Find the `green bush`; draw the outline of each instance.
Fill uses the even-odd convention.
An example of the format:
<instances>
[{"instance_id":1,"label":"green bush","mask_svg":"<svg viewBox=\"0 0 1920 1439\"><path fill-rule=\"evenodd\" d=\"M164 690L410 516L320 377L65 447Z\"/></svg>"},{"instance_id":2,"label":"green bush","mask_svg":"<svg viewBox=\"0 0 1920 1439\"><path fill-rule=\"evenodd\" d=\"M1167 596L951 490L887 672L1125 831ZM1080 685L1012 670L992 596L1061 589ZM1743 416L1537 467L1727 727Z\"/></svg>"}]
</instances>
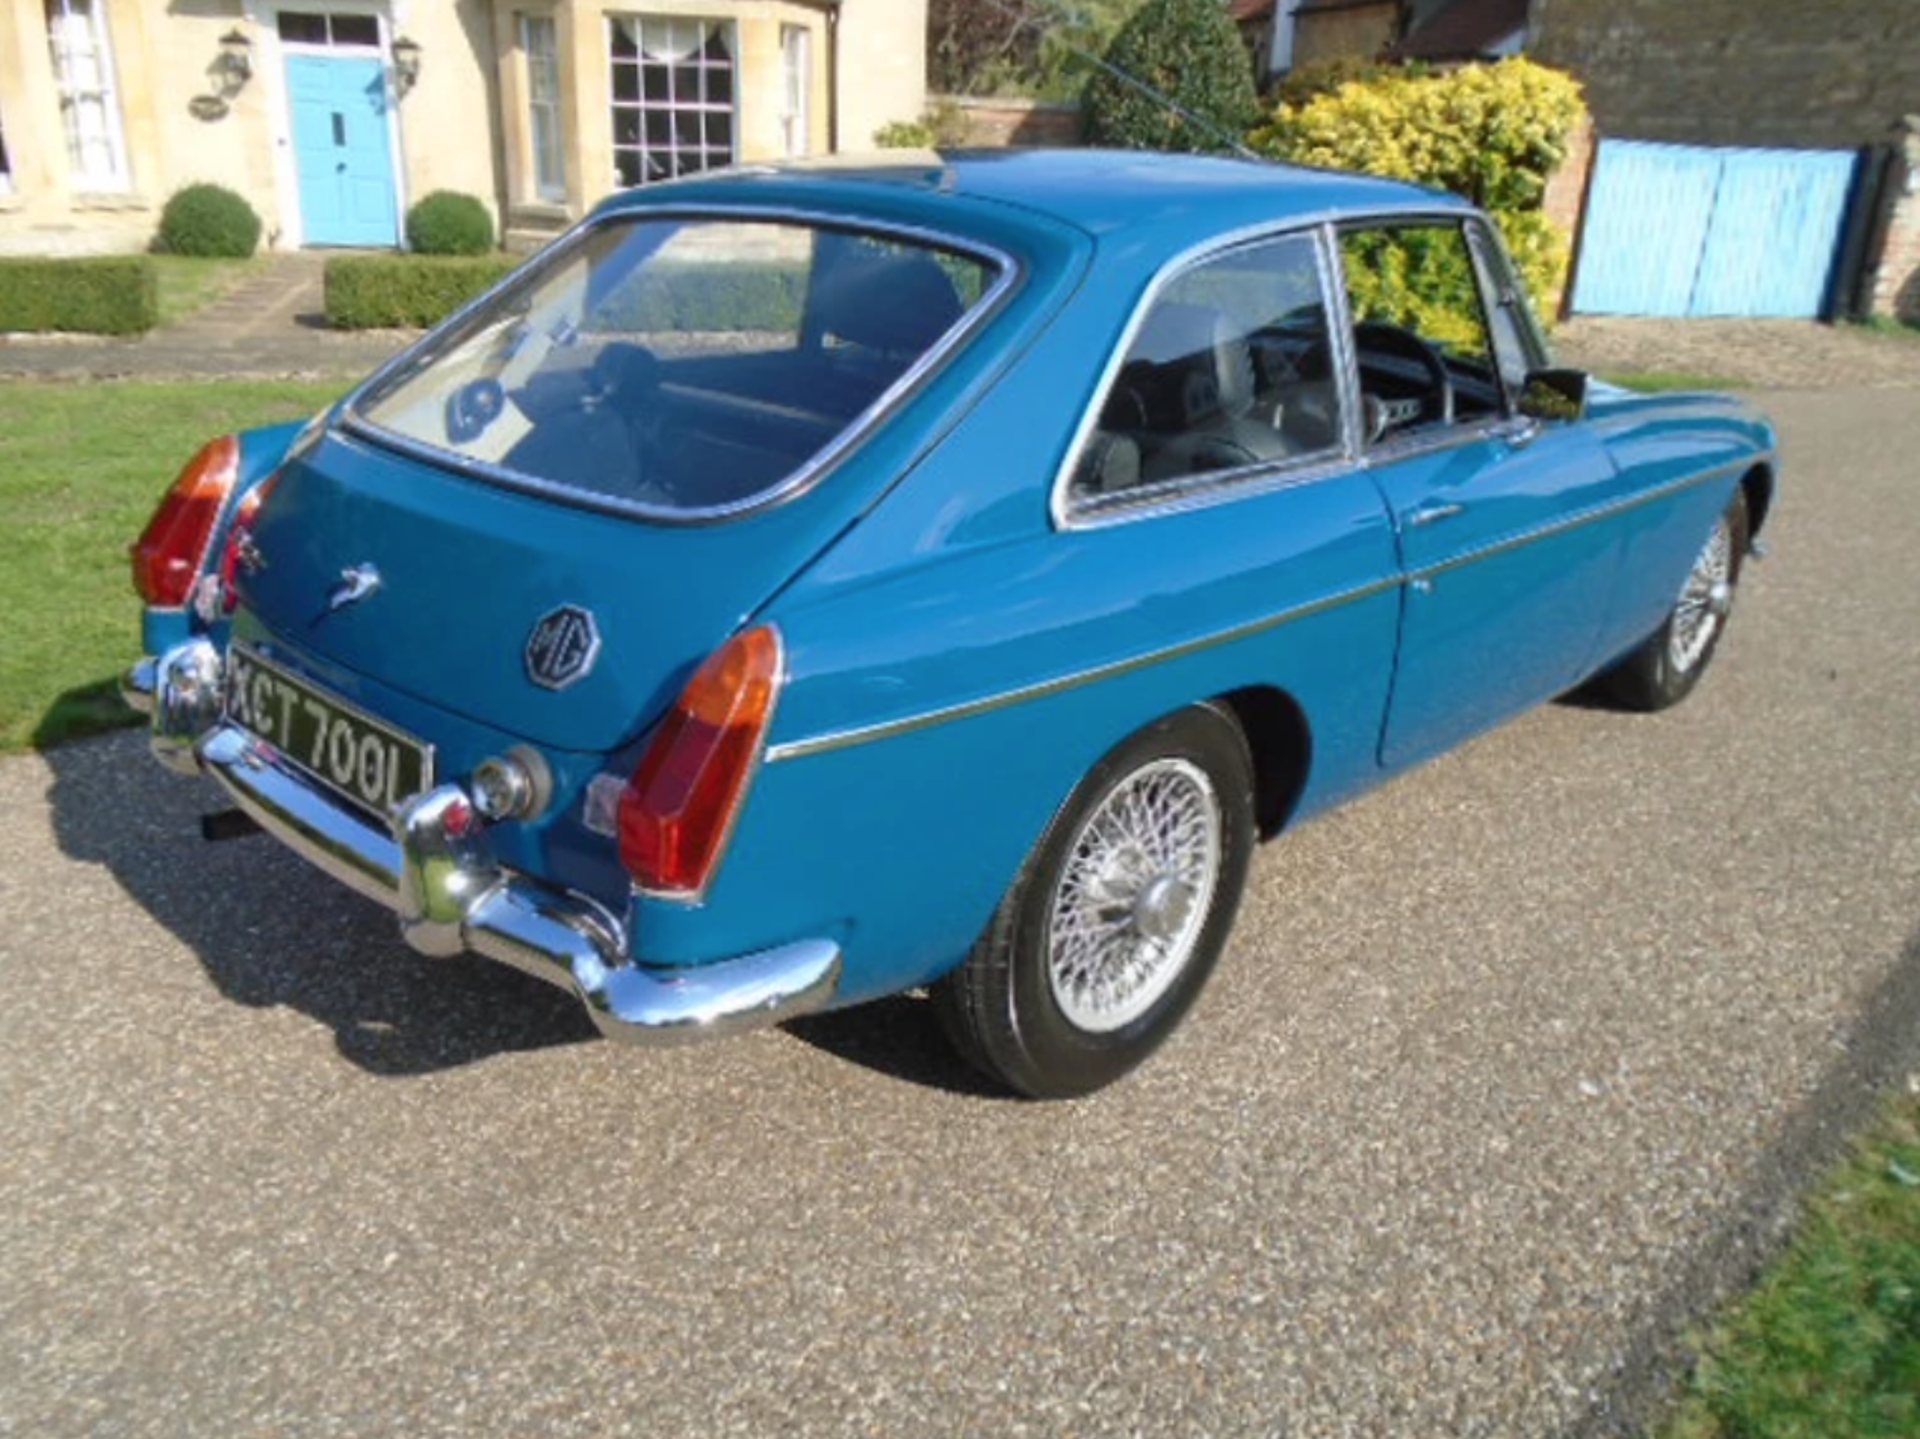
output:
<instances>
[{"instance_id":1,"label":"green bush","mask_svg":"<svg viewBox=\"0 0 1920 1439\"><path fill-rule=\"evenodd\" d=\"M1566 242L1541 212L1548 181L1566 157L1569 138L1585 114L1579 84L1568 76L1520 57L1443 73L1385 68L1373 77L1314 89L1298 100L1281 99L1247 139L1256 149L1281 160L1374 174L1443 188L1472 200L1495 216L1541 314L1554 314L1569 252Z\"/></svg>"},{"instance_id":2,"label":"green bush","mask_svg":"<svg viewBox=\"0 0 1920 1439\"><path fill-rule=\"evenodd\" d=\"M473 196L447 191L437 191L429 194L410 208L406 221L406 234L411 249L418 254L440 256L477 256L493 251L494 235L492 218L485 205Z\"/></svg>"},{"instance_id":3,"label":"green bush","mask_svg":"<svg viewBox=\"0 0 1920 1439\"><path fill-rule=\"evenodd\" d=\"M0 331L64 331L105 334L139 334L153 328L158 319L156 266L145 256L112 256L71 259L27 258L0 258Z\"/></svg>"},{"instance_id":4,"label":"green bush","mask_svg":"<svg viewBox=\"0 0 1920 1439\"><path fill-rule=\"evenodd\" d=\"M1227 9L1216 0L1148 0L1120 29L1104 55L1109 69L1099 70L1088 80L1082 99L1087 138L1093 144L1135 149L1205 152L1229 151L1257 114L1257 99L1249 56ZM1115 76L1117 70L1133 77L1205 123L1195 124L1162 101Z\"/></svg>"},{"instance_id":5,"label":"green bush","mask_svg":"<svg viewBox=\"0 0 1920 1439\"><path fill-rule=\"evenodd\" d=\"M874 132L873 144L880 149L933 149L962 146L968 142L970 125L965 110L951 99L943 99L931 105L917 120L889 122Z\"/></svg>"},{"instance_id":6,"label":"green bush","mask_svg":"<svg viewBox=\"0 0 1920 1439\"><path fill-rule=\"evenodd\" d=\"M506 256L465 257L378 255L329 257L324 270L325 313L334 326L347 329L384 328L422 328L431 326L488 288L513 269L516 261Z\"/></svg>"},{"instance_id":7,"label":"green bush","mask_svg":"<svg viewBox=\"0 0 1920 1439\"><path fill-rule=\"evenodd\" d=\"M197 257L246 258L252 255L261 237L262 221L248 202L236 192L216 184L198 183L179 190L165 203L156 238L157 248L168 253Z\"/></svg>"}]
</instances>

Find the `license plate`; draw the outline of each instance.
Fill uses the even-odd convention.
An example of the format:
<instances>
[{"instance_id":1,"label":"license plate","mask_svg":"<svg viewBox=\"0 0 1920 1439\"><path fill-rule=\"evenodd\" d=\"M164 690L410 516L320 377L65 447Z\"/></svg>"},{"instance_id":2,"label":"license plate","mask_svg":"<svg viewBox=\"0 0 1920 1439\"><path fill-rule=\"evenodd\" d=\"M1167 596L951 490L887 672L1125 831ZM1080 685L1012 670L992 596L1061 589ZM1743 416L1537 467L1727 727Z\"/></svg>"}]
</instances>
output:
<instances>
[{"instance_id":1,"label":"license plate","mask_svg":"<svg viewBox=\"0 0 1920 1439\"><path fill-rule=\"evenodd\" d=\"M384 817L432 784L433 748L371 717L269 661L242 644L233 643L228 650L225 709L228 719L267 743L347 799Z\"/></svg>"}]
</instances>

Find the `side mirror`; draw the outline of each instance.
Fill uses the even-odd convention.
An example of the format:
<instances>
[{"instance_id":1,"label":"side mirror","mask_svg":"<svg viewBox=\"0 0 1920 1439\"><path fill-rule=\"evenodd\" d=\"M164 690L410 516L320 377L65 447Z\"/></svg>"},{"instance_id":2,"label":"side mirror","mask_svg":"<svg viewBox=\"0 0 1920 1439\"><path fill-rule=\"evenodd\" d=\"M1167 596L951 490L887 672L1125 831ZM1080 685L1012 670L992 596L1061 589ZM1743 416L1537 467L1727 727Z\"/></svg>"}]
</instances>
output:
<instances>
[{"instance_id":1,"label":"side mirror","mask_svg":"<svg viewBox=\"0 0 1920 1439\"><path fill-rule=\"evenodd\" d=\"M1521 415L1543 421L1581 420L1586 412L1589 377L1585 371L1562 368L1529 371L1518 404Z\"/></svg>"}]
</instances>

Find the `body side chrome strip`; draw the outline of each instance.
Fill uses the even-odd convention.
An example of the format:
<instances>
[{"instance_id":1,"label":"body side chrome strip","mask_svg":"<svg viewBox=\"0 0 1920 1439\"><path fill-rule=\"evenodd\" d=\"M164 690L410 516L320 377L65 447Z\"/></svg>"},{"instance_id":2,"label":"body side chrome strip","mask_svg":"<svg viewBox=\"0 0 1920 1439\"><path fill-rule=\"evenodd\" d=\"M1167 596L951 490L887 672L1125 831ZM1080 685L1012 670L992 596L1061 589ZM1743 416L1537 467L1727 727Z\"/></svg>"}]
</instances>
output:
<instances>
[{"instance_id":1,"label":"body side chrome strip","mask_svg":"<svg viewBox=\"0 0 1920 1439\"><path fill-rule=\"evenodd\" d=\"M772 764L882 740L1023 703L1132 672L1269 630L1387 590L1431 579L1440 573L1611 517L1725 475L1774 461L1775 451L1762 451L1624 498L1600 504L1522 534L1507 537L1421 569L1382 578L1233 627L1158 650L995 694L895 719L775 744L767 748L765 762Z\"/></svg>"},{"instance_id":2,"label":"body side chrome strip","mask_svg":"<svg viewBox=\"0 0 1920 1439\"><path fill-rule=\"evenodd\" d=\"M1174 646L977 699L902 718L770 746L765 757L770 764L883 739L1007 707L1115 677L1247 637L1400 586L1404 579L1397 573L1212 634L1197 637Z\"/></svg>"}]
</instances>

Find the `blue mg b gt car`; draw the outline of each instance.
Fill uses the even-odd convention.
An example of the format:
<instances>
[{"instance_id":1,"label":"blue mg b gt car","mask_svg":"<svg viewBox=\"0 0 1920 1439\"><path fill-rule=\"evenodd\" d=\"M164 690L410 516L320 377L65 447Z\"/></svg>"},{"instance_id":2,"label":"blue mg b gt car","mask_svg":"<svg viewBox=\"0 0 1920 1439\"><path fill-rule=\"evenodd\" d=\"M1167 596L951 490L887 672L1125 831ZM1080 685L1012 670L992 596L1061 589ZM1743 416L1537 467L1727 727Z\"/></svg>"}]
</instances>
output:
<instances>
[{"instance_id":1,"label":"blue mg b gt car","mask_svg":"<svg viewBox=\"0 0 1920 1439\"><path fill-rule=\"evenodd\" d=\"M1491 224L1458 199L1390 182L1239 161L1088 152L897 156L871 165L739 170L622 194L310 423L216 438L186 467L133 551L149 654L125 680L163 763L212 778L232 801L221 828L258 826L395 915L408 943L432 956L476 952L574 990L606 1034L648 1043L721 1033L927 985L957 1046L1006 1086L1041 1097L1092 1091L1138 1064L1183 1018L1224 947L1255 843L1525 708L1587 682L1635 709L1680 701L1706 669L1775 488L1775 437L1764 419L1721 396L1637 397L1554 367Z\"/></svg>"}]
</instances>

